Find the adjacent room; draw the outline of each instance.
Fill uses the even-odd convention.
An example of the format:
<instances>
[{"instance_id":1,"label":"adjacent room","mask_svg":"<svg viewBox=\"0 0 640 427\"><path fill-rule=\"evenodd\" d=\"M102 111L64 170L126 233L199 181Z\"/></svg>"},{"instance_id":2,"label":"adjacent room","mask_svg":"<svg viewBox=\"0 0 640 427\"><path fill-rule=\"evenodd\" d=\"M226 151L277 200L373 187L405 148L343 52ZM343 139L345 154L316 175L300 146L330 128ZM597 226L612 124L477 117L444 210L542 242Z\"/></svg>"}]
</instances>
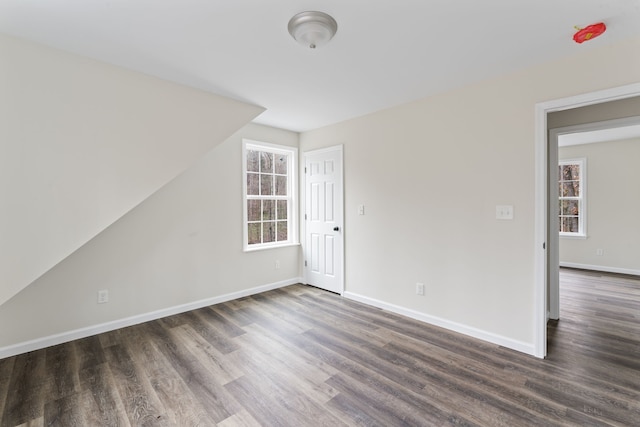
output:
<instances>
[{"instance_id":1,"label":"adjacent room","mask_svg":"<svg viewBox=\"0 0 640 427\"><path fill-rule=\"evenodd\" d=\"M0 426L37 425L489 425L640 425L640 229L633 224L640 207L640 178L637 167L640 133L628 133L640 124L640 4L635 0L418 2L406 0L357 3L332 0L237 1L3 0L0 9Z\"/></svg>"}]
</instances>

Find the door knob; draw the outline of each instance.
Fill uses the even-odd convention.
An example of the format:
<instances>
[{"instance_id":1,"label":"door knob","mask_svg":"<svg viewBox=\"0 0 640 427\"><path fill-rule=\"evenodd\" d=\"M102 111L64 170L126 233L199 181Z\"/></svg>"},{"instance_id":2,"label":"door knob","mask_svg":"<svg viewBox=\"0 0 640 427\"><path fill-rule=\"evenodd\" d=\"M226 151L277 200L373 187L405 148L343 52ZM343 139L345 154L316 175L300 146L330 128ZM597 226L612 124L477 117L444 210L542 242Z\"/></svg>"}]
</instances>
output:
<instances>
[{"instance_id":1,"label":"door knob","mask_svg":"<svg viewBox=\"0 0 640 427\"><path fill-rule=\"evenodd\" d=\"M335 231L339 231L339 227L337 226L332 229Z\"/></svg>"}]
</instances>

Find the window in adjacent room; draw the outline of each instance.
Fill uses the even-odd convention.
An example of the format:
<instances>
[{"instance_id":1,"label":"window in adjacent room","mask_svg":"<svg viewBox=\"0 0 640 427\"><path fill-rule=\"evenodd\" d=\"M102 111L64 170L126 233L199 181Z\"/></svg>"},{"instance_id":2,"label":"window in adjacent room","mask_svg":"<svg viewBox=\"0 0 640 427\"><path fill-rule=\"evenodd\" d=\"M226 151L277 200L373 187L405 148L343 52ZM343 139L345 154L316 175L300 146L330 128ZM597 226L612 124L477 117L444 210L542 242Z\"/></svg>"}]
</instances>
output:
<instances>
[{"instance_id":1,"label":"window in adjacent room","mask_svg":"<svg viewBox=\"0 0 640 427\"><path fill-rule=\"evenodd\" d=\"M296 175L297 149L293 147L275 145L245 140L243 144L244 206L244 250L250 250L274 247L297 243L296 192L295 183Z\"/></svg>"},{"instance_id":2,"label":"window in adjacent room","mask_svg":"<svg viewBox=\"0 0 640 427\"><path fill-rule=\"evenodd\" d=\"M559 190L559 231L561 236L567 236L586 237L586 159L576 159L572 160L563 160L559 162L558 172Z\"/></svg>"}]
</instances>

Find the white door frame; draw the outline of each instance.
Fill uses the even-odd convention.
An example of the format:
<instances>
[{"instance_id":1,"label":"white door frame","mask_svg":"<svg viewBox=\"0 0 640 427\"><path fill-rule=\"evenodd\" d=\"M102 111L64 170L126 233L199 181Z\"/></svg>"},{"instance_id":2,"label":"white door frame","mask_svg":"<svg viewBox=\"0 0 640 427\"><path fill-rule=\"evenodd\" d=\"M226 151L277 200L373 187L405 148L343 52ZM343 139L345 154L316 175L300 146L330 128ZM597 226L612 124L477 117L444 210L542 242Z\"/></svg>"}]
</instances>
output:
<instances>
[{"instance_id":1,"label":"white door frame","mask_svg":"<svg viewBox=\"0 0 640 427\"><path fill-rule=\"evenodd\" d=\"M628 85L585 94L535 104L535 226L534 251L535 311L535 320L534 355L540 358L545 358L547 351L547 339L548 299L549 295L547 287L548 283L547 279L550 272L547 257L547 249L549 228L548 219L549 210L548 203L548 167L549 163L547 117L548 113L565 110L638 96L640 96L640 83Z\"/></svg>"},{"instance_id":2,"label":"white door frame","mask_svg":"<svg viewBox=\"0 0 640 427\"><path fill-rule=\"evenodd\" d=\"M307 175L305 171L308 156L331 151L339 151L341 162L341 168L340 172L341 176L342 196L341 202L342 206L338 220L341 229L342 237L340 241L341 254L340 261L342 265L340 271L339 277L340 285L339 294L343 296L345 289L345 268L344 219L344 146L341 144L338 145L302 152L302 166L299 171L302 177L300 204L302 213L301 239L302 251L303 255L302 260L303 277L306 284L309 284L307 269L304 264L305 260L307 239L306 230L307 226L306 213L306 199Z\"/></svg>"}]
</instances>

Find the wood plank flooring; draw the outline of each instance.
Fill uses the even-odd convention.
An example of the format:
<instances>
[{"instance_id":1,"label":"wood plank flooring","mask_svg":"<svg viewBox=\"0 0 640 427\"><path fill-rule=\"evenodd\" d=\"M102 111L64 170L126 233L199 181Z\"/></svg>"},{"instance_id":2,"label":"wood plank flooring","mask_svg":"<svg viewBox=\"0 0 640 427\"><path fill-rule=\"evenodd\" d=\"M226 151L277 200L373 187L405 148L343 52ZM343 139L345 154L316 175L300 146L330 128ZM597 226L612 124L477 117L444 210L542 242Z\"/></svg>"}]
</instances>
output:
<instances>
[{"instance_id":1,"label":"wood plank flooring","mask_svg":"<svg viewBox=\"0 0 640 427\"><path fill-rule=\"evenodd\" d=\"M640 282L639 278L562 269L561 276L561 321L549 324L549 355L545 361L366 306L311 287L296 285L13 357L0 360L0 426L354 426L558 426L640 426Z\"/></svg>"}]
</instances>

